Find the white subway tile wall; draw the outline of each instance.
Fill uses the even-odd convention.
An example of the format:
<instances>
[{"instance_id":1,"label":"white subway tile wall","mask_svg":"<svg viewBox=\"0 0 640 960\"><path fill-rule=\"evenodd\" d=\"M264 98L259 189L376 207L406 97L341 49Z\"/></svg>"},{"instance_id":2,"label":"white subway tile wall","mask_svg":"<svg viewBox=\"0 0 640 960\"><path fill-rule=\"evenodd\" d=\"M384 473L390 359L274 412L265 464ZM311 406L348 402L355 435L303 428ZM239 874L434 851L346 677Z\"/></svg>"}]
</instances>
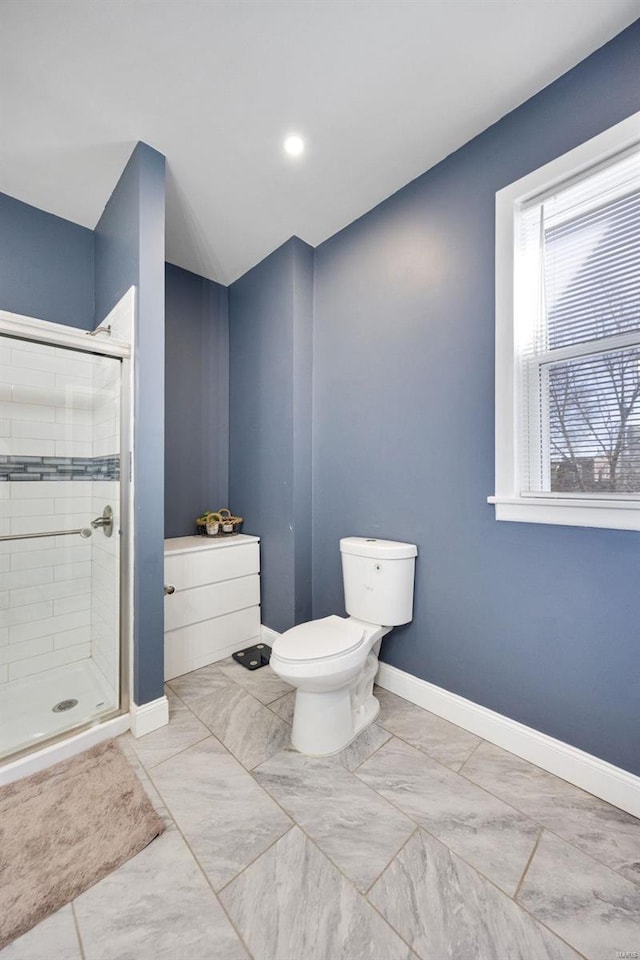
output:
<instances>
[{"instance_id":1,"label":"white subway tile wall","mask_svg":"<svg viewBox=\"0 0 640 960\"><path fill-rule=\"evenodd\" d=\"M59 537L0 542L0 626L5 632L5 644L0 647L0 663L7 668L0 672L0 682L6 682L89 656L90 650L91 542L78 537ZM8 533L34 532L87 526L91 519L91 500L87 495L91 482L81 481L1 481L0 513L9 525Z\"/></svg>"},{"instance_id":2,"label":"white subway tile wall","mask_svg":"<svg viewBox=\"0 0 640 960\"><path fill-rule=\"evenodd\" d=\"M119 482L90 479L93 457L111 457L117 463L119 444L120 361L83 354L41 344L6 339L0 342L0 478L0 533L18 534L87 527L108 502L115 510L119 499ZM117 612L118 536L108 539L97 529L90 540L76 535L0 542L0 684L92 656L109 683L116 704L119 636Z\"/></svg>"},{"instance_id":3,"label":"white subway tile wall","mask_svg":"<svg viewBox=\"0 0 640 960\"><path fill-rule=\"evenodd\" d=\"M78 418L77 413L91 411L93 404L93 357L43 344L8 339L0 346L0 417L9 423L0 442L0 454L17 457L91 457L90 425L84 417Z\"/></svg>"}]
</instances>

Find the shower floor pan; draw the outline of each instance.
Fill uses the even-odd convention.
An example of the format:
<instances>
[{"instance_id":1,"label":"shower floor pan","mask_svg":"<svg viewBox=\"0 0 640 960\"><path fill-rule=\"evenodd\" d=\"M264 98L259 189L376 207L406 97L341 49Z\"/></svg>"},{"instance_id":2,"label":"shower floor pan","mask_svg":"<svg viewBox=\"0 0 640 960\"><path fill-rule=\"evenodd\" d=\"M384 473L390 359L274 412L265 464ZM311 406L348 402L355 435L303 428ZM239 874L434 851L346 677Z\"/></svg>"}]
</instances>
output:
<instances>
[{"instance_id":1,"label":"shower floor pan","mask_svg":"<svg viewBox=\"0 0 640 960\"><path fill-rule=\"evenodd\" d=\"M0 758L5 758L14 753L46 740L68 729L96 720L118 705L114 692L92 660L85 659L0 685Z\"/></svg>"}]
</instances>

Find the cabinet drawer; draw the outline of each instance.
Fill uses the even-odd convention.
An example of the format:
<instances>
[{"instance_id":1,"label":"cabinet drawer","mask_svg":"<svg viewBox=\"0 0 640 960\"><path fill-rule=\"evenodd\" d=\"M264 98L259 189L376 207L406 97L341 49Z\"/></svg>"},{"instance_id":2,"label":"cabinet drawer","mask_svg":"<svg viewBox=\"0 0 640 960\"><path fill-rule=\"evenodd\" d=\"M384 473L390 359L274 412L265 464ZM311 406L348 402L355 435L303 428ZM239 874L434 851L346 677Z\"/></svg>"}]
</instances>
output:
<instances>
[{"instance_id":1,"label":"cabinet drawer","mask_svg":"<svg viewBox=\"0 0 640 960\"><path fill-rule=\"evenodd\" d=\"M260 600L259 575L254 575L179 591L165 597L165 631L173 630L183 626L218 617L240 609L258 605Z\"/></svg>"},{"instance_id":2,"label":"cabinet drawer","mask_svg":"<svg viewBox=\"0 0 640 960\"><path fill-rule=\"evenodd\" d=\"M165 681L222 659L251 642L260 642L260 622L259 607L255 606L210 620L187 626L165 633Z\"/></svg>"},{"instance_id":3,"label":"cabinet drawer","mask_svg":"<svg viewBox=\"0 0 640 960\"><path fill-rule=\"evenodd\" d=\"M173 556L167 555L164 562L165 583L174 585L177 591L187 588L199 586L259 573L259 543L249 543L194 551Z\"/></svg>"}]
</instances>

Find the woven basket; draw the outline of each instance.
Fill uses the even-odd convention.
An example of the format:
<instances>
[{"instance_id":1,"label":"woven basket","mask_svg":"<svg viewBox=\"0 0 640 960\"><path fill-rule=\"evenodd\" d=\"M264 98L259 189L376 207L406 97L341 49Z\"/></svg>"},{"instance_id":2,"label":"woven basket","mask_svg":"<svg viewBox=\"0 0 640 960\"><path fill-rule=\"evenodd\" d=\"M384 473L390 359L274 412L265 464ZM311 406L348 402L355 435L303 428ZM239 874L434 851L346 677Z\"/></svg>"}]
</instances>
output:
<instances>
[{"instance_id":1,"label":"woven basket","mask_svg":"<svg viewBox=\"0 0 640 960\"><path fill-rule=\"evenodd\" d=\"M230 511L226 508L219 509L217 512L221 518L221 528L219 536L229 536L239 534L244 518L232 515Z\"/></svg>"},{"instance_id":2,"label":"woven basket","mask_svg":"<svg viewBox=\"0 0 640 960\"><path fill-rule=\"evenodd\" d=\"M222 510L207 510L202 516L197 518L196 523L196 535L200 537L232 537L239 533L243 522L242 517L234 517L230 510L223 506ZM220 520L213 520L209 523L202 523L203 519L208 518L212 518L215 516Z\"/></svg>"},{"instance_id":3,"label":"woven basket","mask_svg":"<svg viewBox=\"0 0 640 960\"><path fill-rule=\"evenodd\" d=\"M215 511L209 511L202 516L207 516L217 515L220 519L219 523L210 525L217 528L215 533L209 533L209 525L199 522L200 518L196 521L196 531L197 535L212 537L227 537L239 534L244 519L233 515L226 507Z\"/></svg>"}]
</instances>

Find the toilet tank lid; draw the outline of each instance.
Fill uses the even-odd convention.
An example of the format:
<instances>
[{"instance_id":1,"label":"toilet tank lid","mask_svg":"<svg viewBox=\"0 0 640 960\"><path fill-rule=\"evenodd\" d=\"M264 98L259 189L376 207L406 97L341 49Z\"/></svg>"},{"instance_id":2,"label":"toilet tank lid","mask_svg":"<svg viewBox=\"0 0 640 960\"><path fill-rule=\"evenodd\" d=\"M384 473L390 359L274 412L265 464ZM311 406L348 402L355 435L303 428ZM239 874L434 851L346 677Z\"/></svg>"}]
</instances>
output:
<instances>
[{"instance_id":1,"label":"toilet tank lid","mask_svg":"<svg viewBox=\"0 0 640 960\"><path fill-rule=\"evenodd\" d=\"M341 553L386 560L404 559L417 556L417 548L415 544L372 538L348 537L340 540L340 547Z\"/></svg>"}]
</instances>

